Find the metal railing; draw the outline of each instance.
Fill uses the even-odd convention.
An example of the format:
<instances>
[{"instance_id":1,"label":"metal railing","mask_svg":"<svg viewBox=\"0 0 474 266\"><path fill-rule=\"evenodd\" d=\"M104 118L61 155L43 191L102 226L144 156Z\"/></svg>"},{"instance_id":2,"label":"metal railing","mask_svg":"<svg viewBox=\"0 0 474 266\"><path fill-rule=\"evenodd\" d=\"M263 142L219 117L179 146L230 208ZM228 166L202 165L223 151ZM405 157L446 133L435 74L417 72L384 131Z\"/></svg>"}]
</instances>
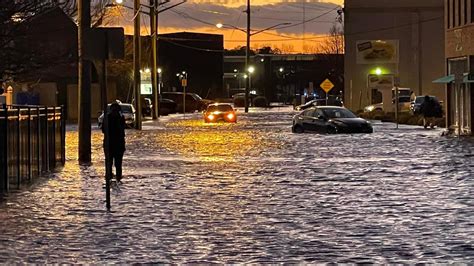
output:
<instances>
[{"instance_id":1,"label":"metal railing","mask_svg":"<svg viewBox=\"0 0 474 266\"><path fill-rule=\"evenodd\" d=\"M0 106L0 196L4 195L13 189L19 189L22 184L29 183L35 178L45 173L52 171L58 166L64 165L65 161L65 109L61 107L29 106L19 105L5 106L7 105Z\"/></svg>"}]
</instances>

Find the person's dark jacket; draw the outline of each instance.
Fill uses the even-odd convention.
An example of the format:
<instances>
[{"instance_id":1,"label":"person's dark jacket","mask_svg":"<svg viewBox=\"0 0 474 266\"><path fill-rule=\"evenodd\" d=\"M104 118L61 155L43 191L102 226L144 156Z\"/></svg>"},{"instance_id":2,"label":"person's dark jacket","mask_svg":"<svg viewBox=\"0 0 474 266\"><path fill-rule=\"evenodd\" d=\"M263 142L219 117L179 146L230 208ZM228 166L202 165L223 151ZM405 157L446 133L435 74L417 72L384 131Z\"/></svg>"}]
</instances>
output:
<instances>
[{"instance_id":1,"label":"person's dark jacket","mask_svg":"<svg viewBox=\"0 0 474 266\"><path fill-rule=\"evenodd\" d=\"M124 116L117 112L113 112L108 114L108 118L109 140L109 150L111 154L119 154L125 152L125 128L126 126ZM105 134L105 125L102 128L103 133ZM105 148L105 142L104 145Z\"/></svg>"},{"instance_id":2,"label":"person's dark jacket","mask_svg":"<svg viewBox=\"0 0 474 266\"><path fill-rule=\"evenodd\" d=\"M442 117L442 110L441 105L431 98L427 99L425 99L425 101L421 104L420 109L420 113L425 117Z\"/></svg>"}]
</instances>

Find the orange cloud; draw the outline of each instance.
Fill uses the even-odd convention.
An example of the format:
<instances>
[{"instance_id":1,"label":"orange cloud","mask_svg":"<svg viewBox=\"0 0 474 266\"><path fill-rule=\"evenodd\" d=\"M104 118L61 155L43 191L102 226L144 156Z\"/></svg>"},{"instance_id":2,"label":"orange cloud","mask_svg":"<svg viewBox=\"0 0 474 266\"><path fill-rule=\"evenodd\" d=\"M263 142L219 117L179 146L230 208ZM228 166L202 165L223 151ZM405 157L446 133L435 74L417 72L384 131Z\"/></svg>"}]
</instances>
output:
<instances>
[{"instance_id":1,"label":"orange cloud","mask_svg":"<svg viewBox=\"0 0 474 266\"><path fill-rule=\"evenodd\" d=\"M266 28L273 24L283 22L296 24L296 26L278 29L278 31L270 30L251 36L251 48L256 49L266 46L278 49L285 53L315 53L319 51L320 45L324 40L330 26L335 20L336 13L334 4L338 4L344 0L329 0L325 1L313 0L307 0L308 6L306 20L316 17L319 18L301 26L301 6L296 4L301 3L301 0L252 0L251 5L255 6L252 21L252 29L255 31ZM212 24L219 22L245 29L245 16L242 12L247 0L191 0L183 6L164 13L160 17L159 33L184 32L182 31L203 33L220 34L224 35L224 45L226 49L246 46L245 32L233 29L219 29ZM109 25L123 26L127 34L133 34L133 27L131 23L133 12L123 9L111 16L117 19ZM147 16L142 16L141 35L149 35L150 30ZM320 4L324 2L332 4Z\"/></svg>"},{"instance_id":2,"label":"orange cloud","mask_svg":"<svg viewBox=\"0 0 474 266\"><path fill-rule=\"evenodd\" d=\"M201 4L207 4L222 5L230 7L236 7L245 6L247 2L246 0L194 0L190 2ZM252 0L250 5L256 6L263 5L267 5L281 3L301 3L301 0ZM312 0L314 1L308 1L317 3L321 2L339 4L337 5L342 5L344 0L330 0L322 1L316 0L316 1Z\"/></svg>"}]
</instances>

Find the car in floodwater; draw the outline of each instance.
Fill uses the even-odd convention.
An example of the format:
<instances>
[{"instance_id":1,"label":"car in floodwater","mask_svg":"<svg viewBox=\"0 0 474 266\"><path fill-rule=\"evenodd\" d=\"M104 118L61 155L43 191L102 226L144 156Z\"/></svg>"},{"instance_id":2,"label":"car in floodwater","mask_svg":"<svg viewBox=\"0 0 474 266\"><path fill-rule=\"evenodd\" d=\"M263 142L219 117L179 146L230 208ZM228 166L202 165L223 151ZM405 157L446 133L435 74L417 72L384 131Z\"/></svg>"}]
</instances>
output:
<instances>
[{"instance_id":1,"label":"car in floodwater","mask_svg":"<svg viewBox=\"0 0 474 266\"><path fill-rule=\"evenodd\" d=\"M310 131L329 134L346 133L373 133L373 128L370 122L357 116L349 110L343 107L333 106L319 106L310 108L294 116L293 121L292 132L299 133Z\"/></svg>"},{"instance_id":2,"label":"car in floodwater","mask_svg":"<svg viewBox=\"0 0 474 266\"><path fill-rule=\"evenodd\" d=\"M213 104L209 104L207 108L204 113L204 120L206 123L222 121L236 123L237 121L237 117L235 111L231 105L230 104L222 103L217 103Z\"/></svg>"}]
</instances>

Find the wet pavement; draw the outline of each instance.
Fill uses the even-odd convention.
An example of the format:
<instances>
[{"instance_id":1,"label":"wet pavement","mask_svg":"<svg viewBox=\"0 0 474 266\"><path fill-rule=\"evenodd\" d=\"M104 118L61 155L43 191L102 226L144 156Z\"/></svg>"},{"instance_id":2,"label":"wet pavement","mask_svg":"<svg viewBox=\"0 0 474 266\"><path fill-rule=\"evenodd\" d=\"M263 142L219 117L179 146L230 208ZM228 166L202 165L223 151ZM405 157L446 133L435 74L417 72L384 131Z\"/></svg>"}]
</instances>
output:
<instances>
[{"instance_id":1,"label":"wet pavement","mask_svg":"<svg viewBox=\"0 0 474 266\"><path fill-rule=\"evenodd\" d=\"M101 132L93 131L93 167L77 166L77 132L70 130L67 135L67 164L61 171L14 195L0 205L0 263L7 263L267 263L333 262L346 263L426 263L469 262L474 259L474 140L440 137L441 130L424 130L419 127L403 126L397 131L394 124L374 122L375 133L366 135L340 135L292 134L290 128L293 112L282 109L240 114L238 124L204 124L199 115L168 117L157 123L146 123L143 131L128 130L124 170L124 183L112 189L112 213L105 212L101 142Z\"/></svg>"}]
</instances>

